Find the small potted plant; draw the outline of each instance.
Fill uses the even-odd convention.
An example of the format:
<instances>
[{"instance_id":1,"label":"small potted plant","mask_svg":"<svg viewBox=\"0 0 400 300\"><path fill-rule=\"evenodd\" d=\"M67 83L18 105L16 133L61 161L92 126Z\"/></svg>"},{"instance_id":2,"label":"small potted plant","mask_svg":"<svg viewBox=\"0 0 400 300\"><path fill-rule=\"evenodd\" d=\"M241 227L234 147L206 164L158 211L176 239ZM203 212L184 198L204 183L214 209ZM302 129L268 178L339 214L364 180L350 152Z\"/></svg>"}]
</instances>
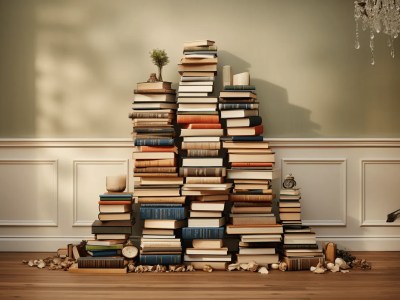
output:
<instances>
[{"instance_id":1,"label":"small potted plant","mask_svg":"<svg viewBox=\"0 0 400 300\"><path fill-rule=\"evenodd\" d=\"M163 81L162 76L162 68L169 63L169 58L167 54L163 48L163 50L159 49L152 49L154 50L150 51L150 58L151 58L153 63L158 67L158 81Z\"/></svg>"}]
</instances>

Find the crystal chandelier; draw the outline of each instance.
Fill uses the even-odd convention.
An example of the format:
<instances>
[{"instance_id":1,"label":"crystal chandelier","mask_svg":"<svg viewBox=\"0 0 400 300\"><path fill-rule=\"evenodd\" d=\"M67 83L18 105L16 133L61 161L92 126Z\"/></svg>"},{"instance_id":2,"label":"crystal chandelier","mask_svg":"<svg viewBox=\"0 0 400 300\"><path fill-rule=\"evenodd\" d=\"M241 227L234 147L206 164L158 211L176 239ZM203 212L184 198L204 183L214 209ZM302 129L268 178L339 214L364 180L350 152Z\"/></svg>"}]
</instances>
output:
<instances>
[{"instance_id":1,"label":"crystal chandelier","mask_svg":"<svg viewBox=\"0 0 400 300\"><path fill-rule=\"evenodd\" d=\"M355 8L354 11L354 15L356 26L356 33L355 48L360 49L359 34L359 24L361 20L362 31L366 31L368 29L370 37L369 45L371 53L371 65L375 65L374 50L374 40L375 32L380 33L381 31L387 35L387 44L390 49L390 53L393 58L395 57L394 41L398 36L400 31L400 0L355 0L354 3Z\"/></svg>"}]
</instances>

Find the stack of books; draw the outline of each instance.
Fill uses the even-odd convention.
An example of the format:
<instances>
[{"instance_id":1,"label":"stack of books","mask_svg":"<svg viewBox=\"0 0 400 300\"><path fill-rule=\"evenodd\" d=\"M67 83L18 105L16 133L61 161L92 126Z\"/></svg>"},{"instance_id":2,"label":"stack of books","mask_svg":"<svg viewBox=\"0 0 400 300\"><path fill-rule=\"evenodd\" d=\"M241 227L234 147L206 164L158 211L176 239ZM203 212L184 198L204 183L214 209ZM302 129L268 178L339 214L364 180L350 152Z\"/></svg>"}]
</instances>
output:
<instances>
[{"instance_id":1,"label":"stack of books","mask_svg":"<svg viewBox=\"0 0 400 300\"><path fill-rule=\"evenodd\" d=\"M115 192L107 192L100 195L98 220L94 221L91 227L95 239L86 241L85 250L89 256L83 257L79 257L79 253L74 253L75 258L77 258L78 268L71 271L80 272L102 272L115 273L126 272L126 268L124 264L124 259L121 251L132 232L132 193L123 192L119 193Z\"/></svg>"},{"instance_id":2,"label":"stack of books","mask_svg":"<svg viewBox=\"0 0 400 300\"><path fill-rule=\"evenodd\" d=\"M302 225L301 216L301 206L300 202L301 196L299 188L293 188L291 189L281 189L280 193L279 206L280 219L283 225Z\"/></svg>"},{"instance_id":3,"label":"stack of books","mask_svg":"<svg viewBox=\"0 0 400 300\"><path fill-rule=\"evenodd\" d=\"M182 246L179 229L185 225L186 225L186 209L182 203L142 203L140 209L140 216L144 223L143 235L142 235L140 247L140 263L150 265L163 264L161 265L176 264L180 264L182 256Z\"/></svg>"},{"instance_id":4,"label":"stack of books","mask_svg":"<svg viewBox=\"0 0 400 300\"><path fill-rule=\"evenodd\" d=\"M283 260L287 263L289 271L304 270L309 270L311 266L315 266L319 263L324 263L324 255L321 248L319 250L316 240L316 235L310 227L302 225L300 204L301 194L299 188L293 188L291 189L282 189L280 192L280 197L279 206L280 218L284 228L282 252Z\"/></svg>"},{"instance_id":5,"label":"stack of books","mask_svg":"<svg viewBox=\"0 0 400 300\"><path fill-rule=\"evenodd\" d=\"M192 242L192 246L186 249L186 253L184 257L185 264L190 264L196 269L203 269L207 265L216 270L226 270L228 262L232 261L231 260L231 256L228 252L228 248L223 246L223 239L194 239Z\"/></svg>"},{"instance_id":6,"label":"stack of books","mask_svg":"<svg viewBox=\"0 0 400 300\"><path fill-rule=\"evenodd\" d=\"M106 193L99 195L99 219L94 221L92 225L92 234L95 234L95 240L88 240L86 248L92 256L112 256L120 254L118 250L122 249L122 245L127 241L131 233L132 227L132 193L124 192L106 192ZM90 247L92 246L100 246L98 247Z\"/></svg>"},{"instance_id":7,"label":"stack of books","mask_svg":"<svg viewBox=\"0 0 400 300\"><path fill-rule=\"evenodd\" d=\"M178 150L175 144L175 131L174 126L176 119L176 106L175 90L171 89L171 82L142 82L137 84L137 88L134 92L133 110L130 116L133 120L133 135L135 147L133 154L134 164L134 195L140 205L140 214L144 221L143 238L141 239L140 264L175 264L181 262L181 242L179 236L175 231L184 225L185 213L183 205L186 199L180 195L180 187L183 183L183 178L178 176L177 165L177 156Z\"/></svg>"},{"instance_id":8,"label":"stack of books","mask_svg":"<svg viewBox=\"0 0 400 300\"><path fill-rule=\"evenodd\" d=\"M181 75L178 93L178 103L177 122L180 127L182 163L180 170L180 176L184 176L184 184L182 188L182 195L186 195L189 201L190 213L189 211L188 227L182 229L183 239L188 240L187 245L190 249L195 247L189 243L194 239L222 239L224 231L225 218L223 213L231 185L225 183L226 169L224 165L224 158L221 152L221 143L220 138L223 134L223 129L220 120L218 108L218 98L212 95L217 69L217 48L213 40L201 40L184 43L184 56L178 66L178 70ZM218 261L209 256L213 249L202 249L201 254L194 250L190 254L186 251L185 261L211 262ZM228 251L217 249L219 253Z\"/></svg>"},{"instance_id":9,"label":"stack of books","mask_svg":"<svg viewBox=\"0 0 400 300\"><path fill-rule=\"evenodd\" d=\"M250 85L249 76L247 72L231 76L230 66L224 66L224 89L220 94L219 108L221 109L221 117L226 122L226 135L223 139L223 148L227 150L228 154L229 167L227 171L227 178L233 182L233 190L229 198L232 203L230 218L230 223L227 227L227 234L241 234L237 258L240 263L255 261L259 264L268 264L278 262L279 258L276 252L276 247L281 241L282 226L276 222L276 218L272 211L272 202L274 198L272 191L272 180L276 174L273 169L275 161L275 156L268 143L262 136L263 130L262 119L258 114L259 105L255 86Z\"/></svg>"}]
</instances>

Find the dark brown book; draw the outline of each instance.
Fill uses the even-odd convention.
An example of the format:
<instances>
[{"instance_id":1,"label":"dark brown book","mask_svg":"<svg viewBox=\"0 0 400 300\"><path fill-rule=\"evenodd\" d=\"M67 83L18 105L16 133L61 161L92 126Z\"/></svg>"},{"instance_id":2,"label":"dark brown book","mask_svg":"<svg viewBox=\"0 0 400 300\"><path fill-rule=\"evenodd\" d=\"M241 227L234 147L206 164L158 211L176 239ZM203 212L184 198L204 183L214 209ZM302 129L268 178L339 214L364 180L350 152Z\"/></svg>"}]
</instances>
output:
<instances>
[{"instance_id":1,"label":"dark brown book","mask_svg":"<svg viewBox=\"0 0 400 300\"><path fill-rule=\"evenodd\" d=\"M132 230L132 223L130 220L116 221L105 221L103 222L99 220L95 220L92 224L92 234L104 234L102 233L109 234L107 233L116 234L131 234Z\"/></svg>"}]
</instances>

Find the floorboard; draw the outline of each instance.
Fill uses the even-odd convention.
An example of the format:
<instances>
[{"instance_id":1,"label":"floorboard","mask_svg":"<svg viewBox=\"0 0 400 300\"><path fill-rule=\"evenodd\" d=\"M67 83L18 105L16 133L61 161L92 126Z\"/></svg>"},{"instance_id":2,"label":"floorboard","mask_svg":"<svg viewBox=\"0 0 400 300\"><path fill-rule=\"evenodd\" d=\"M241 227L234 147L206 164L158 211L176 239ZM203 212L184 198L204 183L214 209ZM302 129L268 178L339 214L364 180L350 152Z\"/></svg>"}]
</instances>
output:
<instances>
[{"instance_id":1,"label":"floorboard","mask_svg":"<svg viewBox=\"0 0 400 300\"><path fill-rule=\"evenodd\" d=\"M231 300L236 299L328 299L400 299L400 252L352 252L359 258L366 258L372 265L372 271L352 270L346 274L339 273L315 274L309 271L289 272L283 272L272 269L268 275L246 272L228 272L218 271L211 273L199 271L191 273L175 273L115 274L108 275L94 274L73 274L69 272L32 268L22 264L22 260L41 258L51 255L47 253L8 253L2 252L0 256L0 299L41 299L45 300L72 299L78 300L99 299L225 299Z\"/></svg>"}]
</instances>

